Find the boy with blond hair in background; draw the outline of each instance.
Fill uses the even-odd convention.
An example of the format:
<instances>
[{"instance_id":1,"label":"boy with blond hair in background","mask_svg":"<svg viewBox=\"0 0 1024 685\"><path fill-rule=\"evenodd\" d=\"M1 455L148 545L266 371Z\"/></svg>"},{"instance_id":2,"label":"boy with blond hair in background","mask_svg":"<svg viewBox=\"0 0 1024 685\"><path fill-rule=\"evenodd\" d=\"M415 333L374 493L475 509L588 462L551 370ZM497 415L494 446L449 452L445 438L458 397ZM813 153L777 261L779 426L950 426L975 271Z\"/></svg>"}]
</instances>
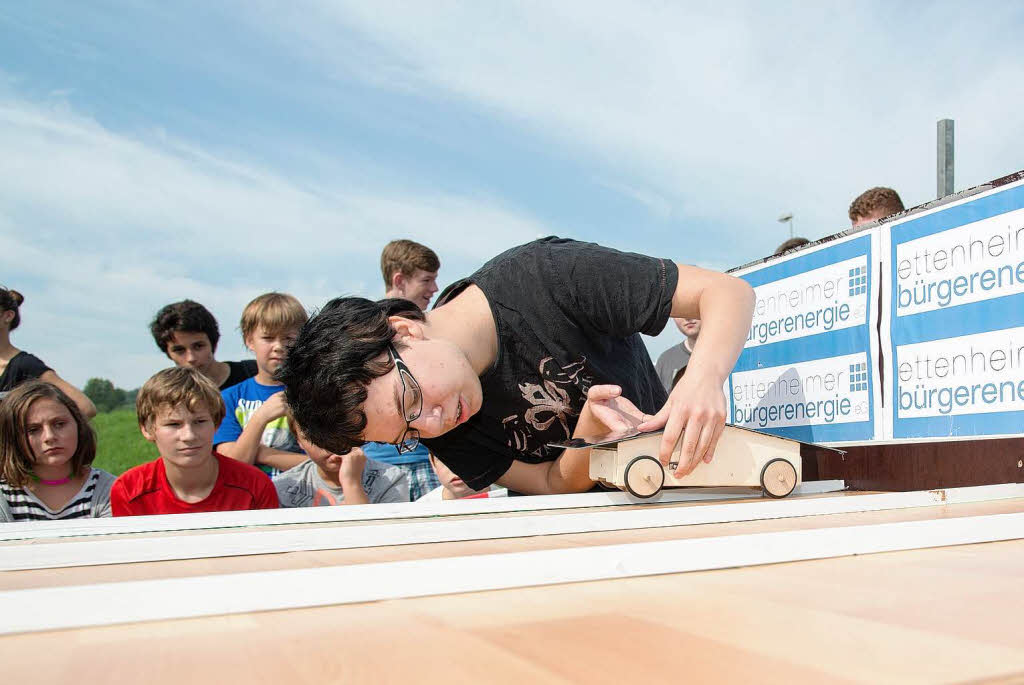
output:
<instances>
[{"instance_id":1,"label":"boy with blond hair in background","mask_svg":"<svg viewBox=\"0 0 1024 685\"><path fill-rule=\"evenodd\" d=\"M307 319L307 313L299 301L291 295L272 292L256 297L244 309L240 324L244 344L255 354L258 371L256 375L222 391L226 414L214 437L214 444L221 453L242 462L255 465L272 477L305 461L306 457L289 427L283 395L283 385L275 379L275 373L286 358L287 348L295 339L300 329Z\"/></svg>"},{"instance_id":2,"label":"boy with blond hair in background","mask_svg":"<svg viewBox=\"0 0 1024 685\"><path fill-rule=\"evenodd\" d=\"M210 379L193 369L176 367L157 372L141 387L136 400L137 416L143 436L156 445L161 458L129 469L115 481L109 495L113 516L147 515L278 508L278 500L273 484L256 468L216 453L213 448L213 435L224 414L224 406L217 388Z\"/></svg>"}]
</instances>

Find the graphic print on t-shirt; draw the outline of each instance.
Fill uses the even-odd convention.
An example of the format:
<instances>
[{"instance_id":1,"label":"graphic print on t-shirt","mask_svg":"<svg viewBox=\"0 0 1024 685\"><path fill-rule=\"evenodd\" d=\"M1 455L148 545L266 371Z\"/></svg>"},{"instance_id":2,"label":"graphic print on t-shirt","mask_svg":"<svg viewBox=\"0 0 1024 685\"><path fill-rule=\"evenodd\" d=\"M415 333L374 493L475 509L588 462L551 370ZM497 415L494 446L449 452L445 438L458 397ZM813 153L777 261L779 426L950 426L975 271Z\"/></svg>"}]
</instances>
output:
<instances>
[{"instance_id":1,"label":"graphic print on t-shirt","mask_svg":"<svg viewBox=\"0 0 1024 685\"><path fill-rule=\"evenodd\" d=\"M539 377L518 383L519 389L528 406L525 411L505 417L502 421L509 447L518 451L525 451L533 438L545 433L544 442L557 442L571 438L570 417L578 416L594 379L584 373L586 361L586 356L561 368L552 357L546 357L540 361L538 368ZM538 457L546 457L549 449L543 443L530 453Z\"/></svg>"},{"instance_id":2,"label":"graphic print on t-shirt","mask_svg":"<svg viewBox=\"0 0 1024 685\"><path fill-rule=\"evenodd\" d=\"M301 451L296 439L290 430L286 417L282 416L267 423L261 438L261 444L279 450L295 452ZM239 425L244 427L255 413L263 404L262 400L239 399L234 412Z\"/></svg>"}]
</instances>

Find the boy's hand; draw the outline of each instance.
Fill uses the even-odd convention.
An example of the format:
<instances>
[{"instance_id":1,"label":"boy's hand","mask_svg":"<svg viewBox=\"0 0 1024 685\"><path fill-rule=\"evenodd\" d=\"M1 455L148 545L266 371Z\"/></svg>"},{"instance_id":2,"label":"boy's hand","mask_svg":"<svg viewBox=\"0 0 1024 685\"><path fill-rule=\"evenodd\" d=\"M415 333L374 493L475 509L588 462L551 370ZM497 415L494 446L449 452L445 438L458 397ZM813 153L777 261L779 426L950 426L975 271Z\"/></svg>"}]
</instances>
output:
<instances>
[{"instance_id":1,"label":"boy's hand","mask_svg":"<svg viewBox=\"0 0 1024 685\"><path fill-rule=\"evenodd\" d=\"M629 400L621 396L621 387L614 385L595 385L590 388L575 431L576 435L596 436L608 432L618 432L637 427L646 416Z\"/></svg>"},{"instance_id":2,"label":"boy's hand","mask_svg":"<svg viewBox=\"0 0 1024 685\"><path fill-rule=\"evenodd\" d=\"M680 477L691 473L702 460L707 463L712 460L715 448L724 429L726 414L726 402L721 383L708 376L686 373L673 389L664 407L655 415L638 426L640 431L652 431L664 428L664 435L660 446L659 457L663 465L667 465L677 442L682 438L682 447L675 476Z\"/></svg>"},{"instance_id":3,"label":"boy's hand","mask_svg":"<svg viewBox=\"0 0 1024 685\"><path fill-rule=\"evenodd\" d=\"M257 411L259 414L259 419L264 423L268 423L285 415L287 411L287 405L285 401L284 392L282 391L274 394L264 401Z\"/></svg>"},{"instance_id":4,"label":"boy's hand","mask_svg":"<svg viewBox=\"0 0 1024 685\"><path fill-rule=\"evenodd\" d=\"M339 470L339 480L342 485L343 489L347 491L348 486L355 485L362 489L362 479L367 457L361 448L355 447L342 457L342 461Z\"/></svg>"}]
</instances>

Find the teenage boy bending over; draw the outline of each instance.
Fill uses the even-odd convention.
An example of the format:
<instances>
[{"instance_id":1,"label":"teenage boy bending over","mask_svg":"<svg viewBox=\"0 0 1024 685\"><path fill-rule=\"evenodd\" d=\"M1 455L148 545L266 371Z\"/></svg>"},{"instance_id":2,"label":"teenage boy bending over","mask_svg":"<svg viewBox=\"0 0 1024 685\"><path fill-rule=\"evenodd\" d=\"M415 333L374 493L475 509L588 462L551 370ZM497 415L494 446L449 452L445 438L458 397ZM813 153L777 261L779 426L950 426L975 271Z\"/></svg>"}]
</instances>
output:
<instances>
[{"instance_id":1,"label":"teenage boy bending over","mask_svg":"<svg viewBox=\"0 0 1024 685\"><path fill-rule=\"evenodd\" d=\"M237 384L255 375L258 370L256 362L251 360L221 362L215 359L216 348L220 337L218 324L212 313L199 303L187 299L164 306L156 315L150 325L150 330L157 345L176 366L194 368L212 380L221 390Z\"/></svg>"},{"instance_id":2,"label":"teenage boy bending over","mask_svg":"<svg viewBox=\"0 0 1024 685\"><path fill-rule=\"evenodd\" d=\"M273 481L282 507L299 507L409 502L409 478L405 471L396 466L376 461L366 456L361 449L355 448L344 455L337 455L309 443L294 420L290 420L291 428L295 433L299 443L309 457L306 461L274 477Z\"/></svg>"},{"instance_id":3,"label":"teenage boy bending over","mask_svg":"<svg viewBox=\"0 0 1024 685\"><path fill-rule=\"evenodd\" d=\"M164 514L278 508L278 499L272 483L257 468L222 456L213 451L213 434L224 413L224 406L216 386L196 370L184 368L171 368L159 372L146 381L137 395L137 415L142 435L157 446L161 458L129 469L115 481L110 492L111 509L114 516Z\"/></svg>"},{"instance_id":4,"label":"teenage boy bending over","mask_svg":"<svg viewBox=\"0 0 1024 685\"><path fill-rule=\"evenodd\" d=\"M307 314L299 301L291 295L273 292L256 297L243 310L240 326L245 345L255 354L258 372L255 376L224 390L222 394L227 413L214 438L214 444L221 453L237 460L255 465L272 477L307 460L288 424L282 384L273 376L287 356L287 348L295 339L300 328L307 321Z\"/></svg>"},{"instance_id":5,"label":"teenage boy bending over","mask_svg":"<svg viewBox=\"0 0 1024 685\"><path fill-rule=\"evenodd\" d=\"M508 250L444 291L434 309L425 314L408 301L336 298L304 326L278 376L285 383L288 402L310 441L340 455L367 440L406 445L420 440L472 489L480 490L495 482L521 493L583 492L594 485L589 476L589 449L564 450L548 447L548 443L632 427L648 431L665 428L659 456L666 465L676 442L683 440L676 475L690 473L702 459L710 461L724 426L727 406L722 387L741 350L752 316L754 291L740 279L690 266L564 239L548 238ZM670 316L701 319L702 328L686 374L667 396L639 334L658 335Z\"/></svg>"}]
</instances>

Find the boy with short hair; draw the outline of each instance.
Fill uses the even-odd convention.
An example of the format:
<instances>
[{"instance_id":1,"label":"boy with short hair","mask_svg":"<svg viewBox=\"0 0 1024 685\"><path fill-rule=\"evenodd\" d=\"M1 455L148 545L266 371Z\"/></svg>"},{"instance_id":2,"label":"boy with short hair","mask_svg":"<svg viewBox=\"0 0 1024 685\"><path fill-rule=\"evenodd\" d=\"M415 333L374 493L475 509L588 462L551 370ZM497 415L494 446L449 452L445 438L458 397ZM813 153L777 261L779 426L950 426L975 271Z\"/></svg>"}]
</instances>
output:
<instances>
[{"instance_id":1,"label":"boy with short hair","mask_svg":"<svg viewBox=\"0 0 1024 685\"><path fill-rule=\"evenodd\" d=\"M273 486L258 469L217 454L213 449L213 434L224 413L224 406L219 393L212 381L194 369L175 367L158 372L141 387L136 400L138 420L143 436L157 446L161 458L129 469L115 481L110 492L111 509L114 516L146 515L278 508L278 499Z\"/></svg>"},{"instance_id":2,"label":"boy with short hair","mask_svg":"<svg viewBox=\"0 0 1024 685\"><path fill-rule=\"evenodd\" d=\"M441 484L420 497L416 501L424 502L448 500L504 497L508 495L508 489L495 485L479 490L473 489L442 462L436 458L433 454L429 454L429 462Z\"/></svg>"},{"instance_id":3,"label":"boy with short hair","mask_svg":"<svg viewBox=\"0 0 1024 685\"><path fill-rule=\"evenodd\" d=\"M385 297L407 299L423 310L427 309L431 299L438 290L436 280L440 266L440 262L435 252L428 247L410 240L401 239L389 242L382 251L381 260L381 270L385 285Z\"/></svg>"},{"instance_id":4,"label":"boy with short hair","mask_svg":"<svg viewBox=\"0 0 1024 685\"><path fill-rule=\"evenodd\" d=\"M904 211L905 207L899 195L894 189L886 187L875 187L869 189L853 200L848 211L852 228L874 222L897 213Z\"/></svg>"},{"instance_id":5,"label":"boy with short hair","mask_svg":"<svg viewBox=\"0 0 1024 685\"><path fill-rule=\"evenodd\" d=\"M214 444L221 453L242 462L255 465L270 476L287 470L307 460L287 421L282 384L275 379L275 374L287 355L287 348L295 339L299 330L307 319L307 313L299 301L291 295L273 292L258 296L246 306L241 317L240 327L245 345L255 354L258 371L255 376L222 391L227 414L214 436Z\"/></svg>"},{"instance_id":6,"label":"boy with short hair","mask_svg":"<svg viewBox=\"0 0 1024 685\"><path fill-rule=\"evenodd\" d=\"M169 304L159 310L150 325L150 330L157 345L176 366L196 369L212 380L222 390L256 375L258 369L255 360L230 361L222 362L215 359L216 347L220 337L218 324L212 313L199 303L188 299Z\"/></svg>"},{"instance_id":7,"label":"boy with short hair","mask_svg":"<svg viewBox=\"0 0 1024 685\"><path fill-rule=\"evenodd\" d=\"M299 507L367 504L409 502L409 483L407 475L401 468L368 458L360 448L355 448L345 455L337 455L309 443L289 415L290 424L301 446L309 457L306 461L274 477L273 481L282 507Z\"/></svg>"}]
</instances>

